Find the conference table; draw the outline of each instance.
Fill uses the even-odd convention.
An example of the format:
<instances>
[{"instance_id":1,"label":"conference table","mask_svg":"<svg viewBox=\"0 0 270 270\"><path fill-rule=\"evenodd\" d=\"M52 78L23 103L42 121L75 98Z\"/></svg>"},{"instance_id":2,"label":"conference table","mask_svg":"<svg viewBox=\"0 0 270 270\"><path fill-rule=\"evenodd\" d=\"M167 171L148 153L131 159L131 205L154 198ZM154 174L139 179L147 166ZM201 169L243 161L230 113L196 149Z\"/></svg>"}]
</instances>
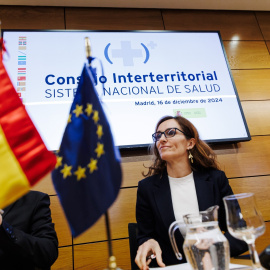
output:
<instances>
[{"instance_id":1,"label":"conference table","mask_svg":"<svg viewBox=\"0 0 270 270\"><path fill-rule=\"evenodd\" d=\"M251 260L247 259L239 259L231 258L230 263L229 269L232 270L249 270L253 269L251 267L252 263ZM192 270L192 269L189 263L184 263L182 264L175 265L171 266L168 266L164 268L156 267L158 268L150 268L150 269L175 270Z\"/></svg>"}]
</instances>

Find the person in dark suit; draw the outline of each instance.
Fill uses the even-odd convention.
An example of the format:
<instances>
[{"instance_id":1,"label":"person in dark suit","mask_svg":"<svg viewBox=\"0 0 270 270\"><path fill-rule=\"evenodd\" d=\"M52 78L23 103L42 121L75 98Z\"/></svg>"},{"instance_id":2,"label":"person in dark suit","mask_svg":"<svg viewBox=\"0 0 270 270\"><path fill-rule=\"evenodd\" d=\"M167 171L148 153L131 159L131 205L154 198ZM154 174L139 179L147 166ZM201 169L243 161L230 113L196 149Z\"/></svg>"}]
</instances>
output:
<instances>
[{"instance_id":1,"label":"person in dark suit","mask_svg":"<svg viewBox=\"0 0 270 270\"><path fill-rule=\"evenodd\" d=\"M58 256L58 240L51 217L50 204L50 200L48 195L37 191L31 191L19 199L15 202L4 209L4 213L0 214L0 270L35 270L39 269L46 270L54 263Z\"/></svg>"},{"instance_id":2,"label":"person in dark suit","mask_svg":"<svg viewBox=\"0 0 270 270\"><path fill-rule=\"evenodd\" d=\"M144 270L148 269L151 262L156 264L161 267L187 262L182 249L185 233L183 229L177 236L178 247L184 258L180 262L176 257L172 248L168 234L168 230L172 222L176 220L183 220L183 215L203 211L212 206L219 205L218 216L219 226L228 240L230 245L230 256L236 256L248 250L246 243L232 237L227 230L224 205L222 200L225 196L233 194L227 178L224 172L220 170L216 160L216 156L212 149L204 142L200 140L198 132L192 123L186 119L180 116L173 117L167 116L161 119L157 124L156 131L153 135L154 144L152 150L154 158L153 163L148 169L147 177L139 182L137 192L136 215L138 230L137 241L139 246L135 260L139 268ZM154 255L156 261L154 261L150 255Z\"/></svg>"}]
</instances>

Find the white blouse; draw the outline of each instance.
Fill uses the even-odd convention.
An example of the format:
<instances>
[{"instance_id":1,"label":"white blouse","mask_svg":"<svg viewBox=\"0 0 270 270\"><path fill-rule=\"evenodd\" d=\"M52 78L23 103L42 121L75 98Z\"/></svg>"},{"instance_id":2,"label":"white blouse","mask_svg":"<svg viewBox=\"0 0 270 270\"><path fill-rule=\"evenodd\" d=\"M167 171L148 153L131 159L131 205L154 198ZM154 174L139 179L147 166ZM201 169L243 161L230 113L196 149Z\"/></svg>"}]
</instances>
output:
<instances>
[{"instance_id":1,"label":"white blouse","mask_svg":"<svg viewBox=\"0 0 270 270\"><path fill-rule=\"evenodd\" d=\"M199 208L198 203L195 186L193 174L193 171L192 173L184 177L179 178L175 178L168 176L169 180L170 187L173 207L175 217L177 221L182 221L183 223L183 215L188 214L192 214L192 213L196 214L199 213ZM186 230L185 226L180 226L180 230L184 238L186 234Z\"/></svg>"}]
</instances>

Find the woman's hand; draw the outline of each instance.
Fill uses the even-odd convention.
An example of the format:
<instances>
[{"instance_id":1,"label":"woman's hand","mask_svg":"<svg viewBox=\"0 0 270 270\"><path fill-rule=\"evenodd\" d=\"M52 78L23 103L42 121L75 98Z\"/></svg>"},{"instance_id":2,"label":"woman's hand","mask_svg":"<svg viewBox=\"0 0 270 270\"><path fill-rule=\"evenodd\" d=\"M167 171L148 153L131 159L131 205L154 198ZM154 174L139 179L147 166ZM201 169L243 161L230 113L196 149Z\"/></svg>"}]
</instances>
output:
<instances>
[{"instance_id":1,"label":"woman's hand","mask_svg":"<svg viewBox=\"0 0 270 270\"><path fill-rule=\"evenodd\" d=\"M165 265L162 260L161 254L162 252L158 243L158 242L153 239L150 239L139 246L135 260L136 263L141 270L147 270L149 269L148 265L150 264L152 260L150 256L153 255L155 256L157 263L160 267L165 267Z\"/></svg>"}]
</instances>

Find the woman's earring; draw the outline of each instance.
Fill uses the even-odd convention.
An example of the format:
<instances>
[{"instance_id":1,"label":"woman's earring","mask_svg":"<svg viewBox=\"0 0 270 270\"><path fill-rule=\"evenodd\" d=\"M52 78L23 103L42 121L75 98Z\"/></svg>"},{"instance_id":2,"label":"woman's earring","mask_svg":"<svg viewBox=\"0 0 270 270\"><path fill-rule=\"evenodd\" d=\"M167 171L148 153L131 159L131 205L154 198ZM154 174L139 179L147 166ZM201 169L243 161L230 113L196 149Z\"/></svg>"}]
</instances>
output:
<instances>
[{"instance_id":1,"label":"woman's earring","mask_svg":"<svg viewBox=\"0 0 270 270\"><path fill-rule=\"evenodd\" d=\"M187 150L189 151L189 155L188 157L190 160L192 164L193 162L193 156L190 151L191 150Z\"/></svg>"}]
</instances>

